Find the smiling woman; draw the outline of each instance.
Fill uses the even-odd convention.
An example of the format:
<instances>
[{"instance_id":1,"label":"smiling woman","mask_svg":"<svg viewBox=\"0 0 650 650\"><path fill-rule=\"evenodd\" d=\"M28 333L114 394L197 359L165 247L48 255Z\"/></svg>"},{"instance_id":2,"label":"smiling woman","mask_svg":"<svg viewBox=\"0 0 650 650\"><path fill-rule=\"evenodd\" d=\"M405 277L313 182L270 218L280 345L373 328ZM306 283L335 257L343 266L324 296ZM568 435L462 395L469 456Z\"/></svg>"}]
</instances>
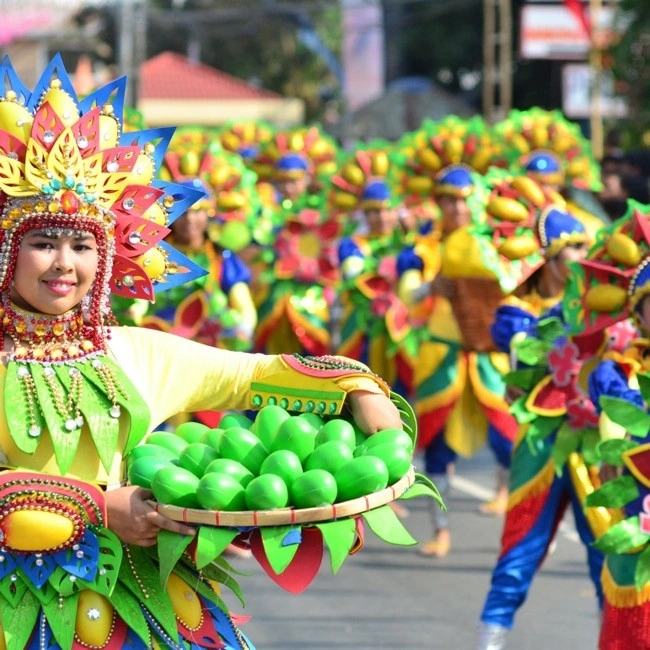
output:
<instances>
[{"instance_id":1,"label":"smiling woman","mask_svg":"<svg viewBox=\"0 0 650 650\"><path fill-rule=\"evenodd\" d=\"M156 331L115 326L108 294L152 300L156 290L178 286L204 272L163 240L170 232L169 226L203 195L194 189L154 179L173 129L120 133L125 81L115 82L78 101L59 56L54 58L31 93L24 87L7 59L0 66L0 77L7 87L0 101L0 463L0 611L0 650L96 648L253 648L234 623L213 581L229 582L231 576L211 564L197 573L195 562L187 553L178 561L162 548L148 553L165 530L195 536L193 528L160 515L150 504L151 492L126 484L124 458L160 423L184 411L260 408L263 402L301 395L300 405L317 403L334 415L347 403L359 427L368 433L402 424L384 382L363 366L342 358L312 359L227 352Z\"/></svg>"},{"instance_id":2,"label":"smiling woman","mask_svg":"<svg viewBox=\"0 0 650 650\"><path fill-rule=\"evenodd\" d=\"M33 229L24 235L17 255L15 275L10 292L12 302L23 309L53 315L62 314L78 305L90 290L98 268L97 242L94 235L90 232L55 229Z\"/></svg>"}]
</instances>

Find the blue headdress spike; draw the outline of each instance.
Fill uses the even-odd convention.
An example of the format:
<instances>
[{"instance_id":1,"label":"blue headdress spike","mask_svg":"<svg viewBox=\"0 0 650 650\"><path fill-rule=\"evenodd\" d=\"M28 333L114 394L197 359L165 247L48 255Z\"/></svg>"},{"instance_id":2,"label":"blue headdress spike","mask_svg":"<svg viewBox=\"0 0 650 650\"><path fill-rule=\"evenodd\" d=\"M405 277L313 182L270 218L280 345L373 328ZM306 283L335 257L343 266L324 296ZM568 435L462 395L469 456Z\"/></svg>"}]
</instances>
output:
<instances>
[{"instance_id":1,"label":"blue headdress spike","mask_svg":"<svg viewBox=\"0 0 650 650\"><path fill-rule=\"evenodd\" d=\"M127 78L123 76L94 91L79 102L79 109L81 114L85 114L97 106L102 106L106 104L111 104L114 108L114 113L121 121L123 118Z\"/></svg>"},{"instance_id":2,"label":"blue headdress spike","mask_svg":"<svg viewBox=\"0 0 650 650\"><path fill-rule=\"evenodd\" d=\"M167 209L168 221L169 226L175 221L197 202L207 195L202 189L191 188L185 185L156 179L152 182L152 186L162 190L167 194L173 196L175 202L173 206Z\"/></svg>"},{"instance_id":3,"label":"blue headdress spike","mask_svg":"<svg viewBox=\"0 0 650 650\"><path fill-rule=\"evenodd\" d=\"M177 273L168 273L164 283L154 283L154 291L156 292L169 290L177 286L183 285L208 274L208 271L192 261L186 256L166 242L162 241L158 245L167 253L168 261L176 265L179 270Z\"/></svg>"},{"instance_id":4,"label":"blue headdress spike","mask_svg":"<svg viewBox=\"0 0 650 650\"><path fill-rule=\"evenodd\" d=\"M51 78L57 78L61 83L61 88L70 95L78 106L78 101L76 93L66 70L60 54L58 52L52 59L41 75L25 107L31 112L34 112L37 108L45 91L50 87Z\"/></svg>"},{"instance_id":5,"label":"blue headdress spike","mask_svg":"<svg viewBox=\"0 0 650 650\"><path fill-rule=\"evenodd\" d=\"M22 82L18 76L8 56L5 56L0 65L0 77L6 89L12 89L16 94L19 102L26 105L32 93Z\"/></svg>"},{"instance_id":6,"label":"blue headdress spike","mask_svg":"<svg viewBox=\"0 0 650 650\"><path fill-rule=\"evenodd\" d=\"M175 131L175 127L161 127L158 128L135 132L122 132L119 142L120 146L132 146L137 145L142 147L147 143L153 143L155 147L152 157L154 161L156 170L160 169L163 163L163 159Z\"/></svg>"},{"instance_id":7,"label":"blue headdress spike","mask_svg":"<svg viewBox=\"0 0 650 650\"><path fill-rule=\"evenodd\" d=\"M241 147L238 152L241 157L245 159L254 159L258 155L259 151L259 146L253 144L249 144Z\"/></svg>"},{"instance_id":8,"label":"blue headdress spike","mask_svg":"<svg viewBox=\"0 0 650 650\"><path fill-rule=\"evenodd\" d=\"M375 179L370 181L365 185L362 196L362 201L376 201L380 202L389 201L391 197L391 193L390 189L385 181L380 179Z\"/></svg>"}]
</instances>

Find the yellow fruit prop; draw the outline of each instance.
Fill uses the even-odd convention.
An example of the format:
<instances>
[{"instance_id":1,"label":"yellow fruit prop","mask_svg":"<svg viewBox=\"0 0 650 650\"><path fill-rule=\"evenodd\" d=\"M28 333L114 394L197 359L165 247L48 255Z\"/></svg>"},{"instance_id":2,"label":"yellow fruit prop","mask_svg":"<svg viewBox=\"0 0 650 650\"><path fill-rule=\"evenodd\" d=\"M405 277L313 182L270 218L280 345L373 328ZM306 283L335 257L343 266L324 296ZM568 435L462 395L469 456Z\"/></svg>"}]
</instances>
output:
<instances>
[{"instance_id":1,"label":"yellow fruit prop","mask_svg":"<svg viewBox=\"0 0 650 650\"><path fill-rule=\"evenodd\" d=\"M94 648L102 648L110 638L113 628L114 609L106 598L95 592L88 590L80 591L76 615L75 632L80 641L85 647Z\"/></svg>"},{"instance_id":2,"label":"yellow fruit prop","mask_svg":"<svg viewBox=\"0 0 650 650\"><path fill-rule=\"evenodd\" d=\"M508 238L498 249L499 253L510 260L515 260L523 258L533 253L538 250L539 246L535 238L529 235L520 235Z\"/></svg>"},{"instance_id":3,"label":"yellow fruit prop","mask_svg":"<svg viewBox=\"0 0 650 650\"><path fill-rule=\"evenodd\" d=\"M532 179L524 176L519 176L512 179L511 186L518 191L528 200L536 206L541 207L546 204L548 200L539 184Z\"/></svg>"},{"instance_id":4,"label":"yellow fruit prop","mask_svg":"<svg viewBox=\"0 0 650 650\"><path fill-rule=\"evenodd\" d=\"M2 521L2 530L4 534L3 544L8 547L19 551L30 552L45 551L55 549L63 545L74 536L75 528L73 522L70 518L59 513L24 509L9 513Z\"/></svg>"},{"instance_id":5,"label":"yellow fruit prop","mask_svg":"<svg viewBox=\"0 0 650 650\"><path fill-rule=\"evenodd\" d=\"M592 311L602 313L608 313L620 311L625 305L627 298L627 293L623 288L608 284L600 284L591 287L586 294L585 301L586 306Z\"/></svg>"},{"instance_id":6,"label":"yellow fruit prop","mask_svg":"<svg viewBox=\"0 0 650 650\"><path fill-rule=\"evenodd\" d=\"M512 222L525 222L529 217L529 211L524 205L515 199L501 196L497 196L490 200L487 207L488 212L501 219Z\"/></svg>"},{"instance_id":7,"label":"yellow fruit prop","mask_svg":"<svg viewBox=\"0 0 650 650\"><path fill-rule=\"evenodd\" d=\"M606 244L607 253L616 261L630 267L637 266L640 262L642 257L642 253L638 245L628 236L622 233L614 233L608 240Z\"/></svg>"},{"instance_id":8,"label":"yellow fruit prop","mask_svg":"<svg viewBox=\"0 0 650 650\"><path fill-rule=\"evenodd\" d=\"M196 630L201 626L202 618L201 603L197 596L196 592L183 580L177 574L171 573L167 585L167 592L171 600L175 615L181 623L191 630Z\"/></svg>"}]
</instances>

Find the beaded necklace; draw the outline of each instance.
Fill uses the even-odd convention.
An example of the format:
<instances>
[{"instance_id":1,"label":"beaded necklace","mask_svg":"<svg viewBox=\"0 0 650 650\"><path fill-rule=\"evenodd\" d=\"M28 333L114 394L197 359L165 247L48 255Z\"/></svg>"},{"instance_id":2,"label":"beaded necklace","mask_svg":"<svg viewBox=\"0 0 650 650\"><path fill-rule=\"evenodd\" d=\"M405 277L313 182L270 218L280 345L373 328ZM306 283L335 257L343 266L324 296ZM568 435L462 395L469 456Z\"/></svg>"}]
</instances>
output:
<instances>
[{"instance_id":1,"label":"beaded necklace","mask_svg":"<svg viewBox=\"0 0 650 650\"><path fill-rule=\"evenodd\" d=\"M106 355L106 338L104 329L88 326L79 307L60 315L50 315L27 312L12 303L4 293L0 297L0 315L3 335L12 339L13 349L7 356L7 370L5 384L5 410L10 434L17 447L26 453L34 453L46 428L51 438L58 466L64 474L74 459L83 426L87 425L105 469L109 471L117 446L120 428L119 421L123 408L130 412L131 425L125 454L140 440L146 431L149 419L148 408L122 370Z\"/></svg>"}]
</instances>

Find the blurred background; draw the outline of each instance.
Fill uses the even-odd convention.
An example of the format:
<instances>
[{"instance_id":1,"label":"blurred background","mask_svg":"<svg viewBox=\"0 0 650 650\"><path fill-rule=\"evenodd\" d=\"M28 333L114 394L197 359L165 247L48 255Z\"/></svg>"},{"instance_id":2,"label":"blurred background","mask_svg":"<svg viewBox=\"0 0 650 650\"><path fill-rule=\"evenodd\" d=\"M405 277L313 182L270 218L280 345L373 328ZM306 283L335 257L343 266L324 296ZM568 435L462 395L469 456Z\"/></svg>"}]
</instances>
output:
<instances>
[{"instance_id":1,"label":"blurred background","mask_svg":"<svg viewBox=\"0 0 650 650\"><path fill-rule=\"evenodd\" d=\"M510 108L559 108L591 137L597 158L615 149L650 146L650 2L641 0L284 0L0 0L0 46L29 87L54 52L61 52L81 94L123 72L129 76L129 102L143 113L145 124L197 124L216 127L233 118L264 119L282 128L315 121L344 143L378 137L394 140L407 130L417 128L425 116L436 120L448 114L467 116L481 113L489 123L504 118Z\"/></svg>"}]
</instances>

